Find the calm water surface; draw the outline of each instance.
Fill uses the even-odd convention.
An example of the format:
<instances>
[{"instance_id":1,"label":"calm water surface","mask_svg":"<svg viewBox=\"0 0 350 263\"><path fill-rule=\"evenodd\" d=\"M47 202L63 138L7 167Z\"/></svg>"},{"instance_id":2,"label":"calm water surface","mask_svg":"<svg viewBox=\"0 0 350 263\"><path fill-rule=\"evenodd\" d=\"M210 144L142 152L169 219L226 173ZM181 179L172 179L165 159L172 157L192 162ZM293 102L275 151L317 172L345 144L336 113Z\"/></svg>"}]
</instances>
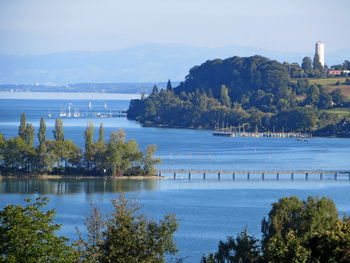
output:
<instances>
[{"instance_id":1,"label":"calm water surface","mask_svg":"<svg viewBox=\"0 0 350 263\"><path fill-rule=\"evenodd\" d=\"M23 203L24 198L42 195L49 196L51 200L50 207L57 209L56 221L63 224L62 233L73 239L76 237L74 227L83 228L83 219L88 213L91 203L97 204L106 214L111 208L110 199L116 197L118 192L126 192L128 197L139 200L143 207L141 211L151 218L160 219L165 213L175 213L180 223L179 231L175 235L180 252L179 256L186 257L186 262L199 262L201 255L214 251L220 239L225 239L227 235L237 235L246 225L250 233L259 235L261 218L268 213L272 203L280 197L294 195L305 199L308 195L329 196L335 201L340 212L350 215L350 182L329 180L321 182L316 180L306 181L269 181L263 182L256 180L250 182L225 180L219 182L213 179L208 181L194 180L141 180L55 179L49 180L27 179L21 180L7 179L0 182L0 208L8 204ZM201 130L143 128L138 123L121 118L98 118L90 116L76 119L64 118L65 136L83 147L83 132L89 119L96 125L96 132L101 121L106 129L106 134L121 127L126 131L128 139L136 139L142 149L149 144L158 144L158 156L164 160L158 168L165 169L259 170L264 169L292 170L305 169L342 169L349 170L350 139L313 138L307 142L301 142L291 139L247 138L220 138L211 136L211 131ZM58 115L70 102L73 110L87 113L89 101L95 111L103 111L106 103L109 109L118 110L127 109L128 100L20 100L0 98L0 132L9 137L17 135L20 113L26 112L28 121L38 128L40 116L46 117L49 112L53 115ZM47 118L47 138L51 138L55 118Z\"/></svg>"}]
</instances>

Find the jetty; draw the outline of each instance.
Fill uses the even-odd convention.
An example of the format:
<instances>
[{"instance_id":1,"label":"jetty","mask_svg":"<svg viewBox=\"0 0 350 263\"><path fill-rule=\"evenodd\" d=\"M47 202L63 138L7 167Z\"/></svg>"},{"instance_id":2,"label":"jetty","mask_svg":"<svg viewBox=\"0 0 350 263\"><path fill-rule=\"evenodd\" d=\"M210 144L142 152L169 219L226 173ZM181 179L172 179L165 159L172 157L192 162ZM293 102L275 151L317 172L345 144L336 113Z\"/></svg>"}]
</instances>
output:
<instances>
[{"instance_id":1,"label":"jetty","mask_svg":"<svg viewBox=\"0 0 350 263\"><path fill-rule=\"evenodd\" d=\"M350 181L350 170L306 170L284 171L271 170L261 171L238 171L216 170L159 170L158 175L166 178L181 179L186 179L191 180L195 179L200 180L259 180L263 181L268 180L306 180L304 181L313 180L317 180L321 181L326 180L331 180L335 181L340 180L345 180Z\"/></svg>"}]
</instances>

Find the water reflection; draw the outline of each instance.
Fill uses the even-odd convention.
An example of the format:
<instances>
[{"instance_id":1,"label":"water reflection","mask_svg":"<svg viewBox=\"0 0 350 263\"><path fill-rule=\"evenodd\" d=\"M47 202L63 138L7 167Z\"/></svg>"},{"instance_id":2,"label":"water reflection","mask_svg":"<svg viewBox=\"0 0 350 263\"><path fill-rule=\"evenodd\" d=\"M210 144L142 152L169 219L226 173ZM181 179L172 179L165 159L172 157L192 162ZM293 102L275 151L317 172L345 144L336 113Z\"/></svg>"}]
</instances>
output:
<instances>
[{"instance_id":1,"label":"water reflection","mask_svg":"<svg viewBox=\"0 0 350 263\"><path fill-rule=\"evenodd\" d=\"M134 180L126 179L114 179L110 178L106 179L98 178L79 179L71 178L47 179L28 178L24 179L14 179L4 179L0 181L0 194L8 193L33 194L38 194L43 195L52 194L61 195L83 193L90 194L95 193L118 192L143 191L144 190L155 190L159 189L159 179L153 179Z\"/></svg>"}]
</instances>

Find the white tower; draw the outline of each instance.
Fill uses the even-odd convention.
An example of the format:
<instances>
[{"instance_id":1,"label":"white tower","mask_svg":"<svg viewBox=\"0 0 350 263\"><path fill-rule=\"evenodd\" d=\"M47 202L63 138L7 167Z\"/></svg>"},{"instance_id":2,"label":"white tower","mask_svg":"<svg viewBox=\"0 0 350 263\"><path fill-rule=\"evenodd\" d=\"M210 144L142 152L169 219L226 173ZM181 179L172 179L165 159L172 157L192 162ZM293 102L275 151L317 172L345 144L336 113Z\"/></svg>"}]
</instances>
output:
<instances>
[{"instance_id":1,"label":"white tower","mask_svg":"<svg viewBox=\"0 0 350 263\"><path fill-rule=\"evenodd\" d=\"M315 54L317 54L319 58L319 61L322 66L323 68L325 64L324 49L324 43L323 43L320 41L318 41L315 45Z\"/></svg>"}]
</instances>

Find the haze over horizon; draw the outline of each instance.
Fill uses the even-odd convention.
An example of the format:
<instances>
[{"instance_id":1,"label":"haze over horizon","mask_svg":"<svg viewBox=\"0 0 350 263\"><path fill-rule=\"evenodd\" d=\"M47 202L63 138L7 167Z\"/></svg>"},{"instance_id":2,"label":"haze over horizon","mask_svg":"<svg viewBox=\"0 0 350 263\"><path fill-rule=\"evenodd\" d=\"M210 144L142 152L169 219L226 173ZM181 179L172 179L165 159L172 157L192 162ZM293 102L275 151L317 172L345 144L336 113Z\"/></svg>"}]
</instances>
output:
<instances>
[{"instance_id":1,"label":"haze over horizon","mask_svg":"<svg viewBox=\"0 0 350 263\"><path fill-rule=\"evenodd\" d=\"M220 48L232 45L286 52L308 53L313 52L314 44L318 39L326 43L326 51L344 50L349 48L350 36L343 30L350 27L350 21L347 14L350 9L350 2L345 0L328 1L324 0L297 1L257 0L240 1L220 0L216 1L204 0L200 1L194 0L151 0L147 1L135 0L126 1L104 0L100 1L88 0L63 0L59 1L51 0L5 0L0 2L0 54L39 54L58 53L70 51L105 51L118 50L147 43L175 44L215 48Z\"/></svg>"}]
</instances>

